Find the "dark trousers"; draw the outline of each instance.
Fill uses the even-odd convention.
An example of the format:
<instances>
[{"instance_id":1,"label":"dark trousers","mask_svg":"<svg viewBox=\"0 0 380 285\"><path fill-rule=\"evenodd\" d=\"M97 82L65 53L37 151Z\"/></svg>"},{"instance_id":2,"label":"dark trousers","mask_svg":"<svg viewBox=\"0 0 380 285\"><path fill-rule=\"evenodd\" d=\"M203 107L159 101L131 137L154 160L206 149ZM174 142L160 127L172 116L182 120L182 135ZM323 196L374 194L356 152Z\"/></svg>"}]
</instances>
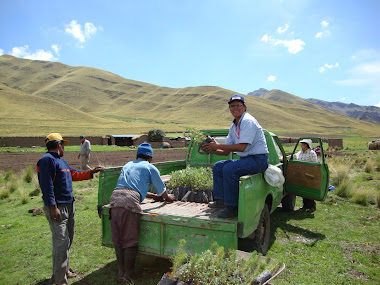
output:
<instances>
[{"instance_id":1,"label":"dark trousers","mask_svg":"<svg viewBox=\"0 0 380 285\"><path fill-rule=\"evenodd\" d=\"M241 176L254 174L259 173L263 173L268 167L268 160L267 155L260 154L252 156L243 157L238 160L227 160L219 161L214 164L213 171L214 193L214 198L216 199L223 200L226 206L238 206L239 188L239 180Z\"/></svg>"}]
</instances>

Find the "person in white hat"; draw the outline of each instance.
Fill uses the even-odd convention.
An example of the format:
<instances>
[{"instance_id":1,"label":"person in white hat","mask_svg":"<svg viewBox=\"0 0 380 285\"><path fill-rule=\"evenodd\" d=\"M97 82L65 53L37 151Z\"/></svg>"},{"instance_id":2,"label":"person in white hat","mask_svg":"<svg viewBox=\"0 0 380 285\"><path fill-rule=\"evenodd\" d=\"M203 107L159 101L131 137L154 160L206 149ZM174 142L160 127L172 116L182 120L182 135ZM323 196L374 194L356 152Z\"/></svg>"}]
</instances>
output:
<instances>
[{"instance_id":1,"label":"person in white hat","mask_svg":"<svg viewBox=\"0 0 380 285\"><path fill-rule=\"evenodd\" d=\"M301 147L301 151L297 152L294 156L295 160L304 161L314 162L318 162L317 154L316 153L312 148L312 140L310 139L304 139L300 141ZM316 205L315 200L311 200L306 198L303 198L303 205L302 209L304 209L311 213L315 211L316 209Z\"/></svg>"}]
</instances>

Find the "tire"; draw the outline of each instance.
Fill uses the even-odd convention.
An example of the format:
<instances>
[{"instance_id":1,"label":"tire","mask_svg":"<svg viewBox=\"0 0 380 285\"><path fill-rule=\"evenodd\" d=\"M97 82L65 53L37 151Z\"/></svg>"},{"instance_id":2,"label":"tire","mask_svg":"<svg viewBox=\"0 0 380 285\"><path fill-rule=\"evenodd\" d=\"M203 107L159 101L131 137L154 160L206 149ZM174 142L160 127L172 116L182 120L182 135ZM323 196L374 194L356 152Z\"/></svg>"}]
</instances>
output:
<instances>
[{"instance_id":1,"label":"tire","mask_svg":"<svg viewBox=\"0 0 380 285\"><path fill-rule=\"evenodd\" d=\"M265 256L267 252L269 247L270 231L270 215L269 208L267 204L265 204L263 209L261 213L260 220L257 228L254 233L253 245L257 252L261 253Z\"/></svg>"},{"instance_id":2,"label":"tire","mask_svg":"<svg viewBox=\"0 0 380 285\"><path fill-rule=\"evenodd\" d=\"M296 196L292 194L286 194L282 199L282 209L287 212L291 212L294 211L296 200Z\"/></svg>"}]
</instances>

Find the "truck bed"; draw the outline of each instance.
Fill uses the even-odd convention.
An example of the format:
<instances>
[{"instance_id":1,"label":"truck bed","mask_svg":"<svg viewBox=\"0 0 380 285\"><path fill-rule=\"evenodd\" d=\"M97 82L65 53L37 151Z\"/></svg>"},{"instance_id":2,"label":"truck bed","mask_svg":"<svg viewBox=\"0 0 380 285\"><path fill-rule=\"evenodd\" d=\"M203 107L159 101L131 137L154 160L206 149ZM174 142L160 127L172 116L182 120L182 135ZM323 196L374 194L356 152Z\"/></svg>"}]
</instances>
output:
<instances>
[{"instance_id":1,"label":"truck bed","mask_svg":"<svg viewBox=\"0 0 380 285\"><path fill-rule=\"evenodd\" d=\"M206 220L222 220L217 217L217 213L222 209L215 209L209 208L207 204L203 203L187 202L176 201L172 203L154 201L153 199L146 199L140 205L145 214L156 215L174 216L188 218L194 218ZM233 219L237 221L237 218Z\"/></svg>"}]
</instances>

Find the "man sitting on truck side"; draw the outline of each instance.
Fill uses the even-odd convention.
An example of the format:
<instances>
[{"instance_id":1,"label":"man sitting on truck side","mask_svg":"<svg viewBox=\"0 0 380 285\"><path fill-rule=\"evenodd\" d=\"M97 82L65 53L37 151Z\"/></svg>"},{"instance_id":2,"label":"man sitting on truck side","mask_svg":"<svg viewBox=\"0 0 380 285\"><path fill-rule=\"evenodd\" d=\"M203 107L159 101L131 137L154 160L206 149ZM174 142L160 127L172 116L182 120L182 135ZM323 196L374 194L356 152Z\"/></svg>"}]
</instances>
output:
<instances>
[{"instance_id":1,"label":"man sitting on truck side","mask_svg":"<svg viewBox=\"0 0 380 285\"><path fill-rule=\"evenodd\" d=\"M116 257L118 265L118 278L122 281L129 281L134 269L135 261L138 250L138 237L140 226L140 222L142 211L139 204L143 201L145 197L156 199L163 198L169 202L174 201L174 197L167 193L165 185L161 179L159 171L155 166L151 164L153 157L153 149L149 143L143 143L138 147L136 160L129 162L123 166L115 188L110 199L110 219L112 240L114 244ZM151 184L159 195L148 193Z\"/></svg>"},{"instance_id":2,"label":"man sitting on truck side","mask_svg":"<svg viewBox=\"0 0 380 285\"><path fill-rule=\"evenodd\" d=\"M268 166L268 150L263 130L261 126L253 116L246 112L246 106L244 97L238 94L234 94L228 102L230 111L234 118L233 122L230 128L225 144L219 144L214 138L212 142L204 145L205 150L220 155L227 155L233 151L241 158L238 160L224 160L216 162L213 168L214 196L215 201L209 203L209 207L214 208L224 208L218 213L218 217L223 218L229 218L236 217L238 213L239 181L241 176L259 173L264 173Z\"/></svg>"},{"instance_id":3,"label":"man sitting on truck side","mask_svg":"<svg viewBox=\"0 0 380 285\"><path fill-rule=\"evenodd\" d=\"M312 140L310 139L304 139L300 141L301 147L301 151L298 152L294 154L294 156L295 160L304 161L314 162L318 162L317 154L316 153L312 148ZM303 198L303 205L302 209L306 210L311 213L315 211L316 211L316 204L315 200L307 199L308 198Z\"/></svg>"}]
</instances>

